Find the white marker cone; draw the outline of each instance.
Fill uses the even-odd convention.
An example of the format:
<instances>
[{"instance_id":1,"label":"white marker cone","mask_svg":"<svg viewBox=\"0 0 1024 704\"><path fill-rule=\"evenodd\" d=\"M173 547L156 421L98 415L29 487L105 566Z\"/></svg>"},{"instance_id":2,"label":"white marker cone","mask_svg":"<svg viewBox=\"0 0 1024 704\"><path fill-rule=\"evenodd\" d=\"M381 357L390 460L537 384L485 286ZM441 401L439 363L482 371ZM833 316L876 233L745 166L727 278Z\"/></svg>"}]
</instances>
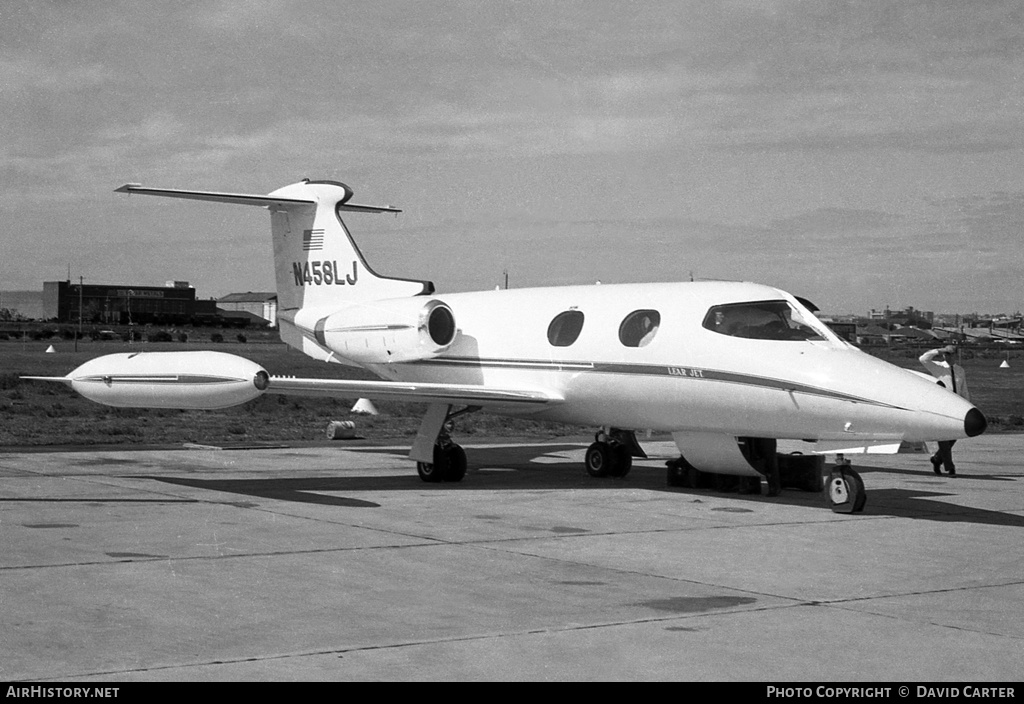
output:
<instances>
[{"instance_id":1,"label":"white marker cone","mask_svg":"<svg viewBox=\"0 0 1024 704\"><path fill-rule=\"evenodd\" d=\"M372 415L377 415L378 412L373 403L369 400L364 398L359 398L351 410L351 412L359 414Z\"/></svg>"}]
</instances>

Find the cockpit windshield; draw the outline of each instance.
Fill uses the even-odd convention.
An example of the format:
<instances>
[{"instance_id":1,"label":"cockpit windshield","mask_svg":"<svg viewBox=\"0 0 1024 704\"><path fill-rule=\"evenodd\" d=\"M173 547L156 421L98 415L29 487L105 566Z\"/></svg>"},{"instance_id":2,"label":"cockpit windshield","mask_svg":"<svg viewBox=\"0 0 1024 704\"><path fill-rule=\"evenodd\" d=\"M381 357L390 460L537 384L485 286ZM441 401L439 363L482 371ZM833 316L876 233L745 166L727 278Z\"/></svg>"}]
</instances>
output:
<instances>
[{"instance_id":1,"label":"cockpit windshield","mask_svg":"<svg viewBox=\"0 0 1024 704\"><path fill-rule=\"evenodd\" d=\"M807 340L827 340L825 332L821 330L821 323L797 308L785 300L771 300L719 305L711 308L704 319L703 328L725 335L750 339L800 341Z\"/></svg>"}]
</instances>

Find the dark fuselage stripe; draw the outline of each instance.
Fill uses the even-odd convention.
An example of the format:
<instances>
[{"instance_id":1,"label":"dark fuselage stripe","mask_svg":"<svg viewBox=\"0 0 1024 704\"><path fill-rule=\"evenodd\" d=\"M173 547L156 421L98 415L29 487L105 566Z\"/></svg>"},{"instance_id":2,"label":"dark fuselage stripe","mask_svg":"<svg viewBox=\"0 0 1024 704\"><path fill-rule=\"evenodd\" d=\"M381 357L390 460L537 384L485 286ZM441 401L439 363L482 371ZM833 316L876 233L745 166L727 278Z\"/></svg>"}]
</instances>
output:
<instances>
[{"instance_id":1,"label":"dark fuselage stripe","mask_svg":"<svg viewBox=\"0 0 1024 704\"><path fill-rule=\"evenodd\" d=\"M463 357L439 357L404 363L408 366L423 365L473 368L526 369L557 372L562 371L641 376L667 377L720 382L805 394L893 408L899 407L873 400L785 380L690 366L604 362L580 362L502 359L490 359Z\"/></svg>"}]
</instances>

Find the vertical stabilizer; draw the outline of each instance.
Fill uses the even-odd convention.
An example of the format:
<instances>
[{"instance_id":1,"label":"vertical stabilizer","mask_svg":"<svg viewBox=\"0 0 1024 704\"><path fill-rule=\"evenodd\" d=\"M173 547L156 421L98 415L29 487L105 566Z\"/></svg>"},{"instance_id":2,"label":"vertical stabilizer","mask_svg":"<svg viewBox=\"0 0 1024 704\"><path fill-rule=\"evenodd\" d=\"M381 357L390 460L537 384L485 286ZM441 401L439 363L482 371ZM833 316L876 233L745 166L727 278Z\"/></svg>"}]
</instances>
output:
<instances>
[{"instance_id":1,"label":"vertical stabilizer","mask_svg":"<svg viewBox=\"0 0 1024 704\"><path fill-rule=\"evenodd\" d=\"M383 277L375 273L366 262L340 217L342 211L367 212L398 212L390 208L348 205L353 192L344 184L326 181L305 181L274 191L270 196L285 199L271 207L273 243L279 311L317 310L318 314L330 312L347 303L369 301L431 293L434 289L430 282ZM313 205L293 205L287 201L292 200L312 201Z\"/></svg>"},{"instance_id":2,"label":"vertical stabilizer","mask_svg":"<svg viewBox=\"0 0 1024 704\"><path fill-rule=\"evenodd\" d=\"M351 304L432 293L434 289L432 282L380 276L369 267L341 219L341 212L383 213L400 211L394 208L351 204L352 190L340 182L304 180L263 195L147 188L137 184L123 185L117 192L266 207L270 209L279 322L282 340L314 356L328 358L329 350L322 355L310 348L309 330L316 321Z\"/></svg>"}]
</instances>

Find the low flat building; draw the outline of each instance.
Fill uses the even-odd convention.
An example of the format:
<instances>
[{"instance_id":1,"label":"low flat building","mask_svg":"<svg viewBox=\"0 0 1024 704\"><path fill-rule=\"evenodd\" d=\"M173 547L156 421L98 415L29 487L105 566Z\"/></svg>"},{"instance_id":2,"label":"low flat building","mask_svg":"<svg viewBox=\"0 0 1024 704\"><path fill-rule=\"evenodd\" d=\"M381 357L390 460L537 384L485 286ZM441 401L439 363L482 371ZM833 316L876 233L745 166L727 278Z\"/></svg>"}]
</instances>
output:
<instances>
[{"instance_id":1,"label":"low flat building","mask_svg":"<svg viewBox=\"0 0 1024 704\"><path fill-rule=\"evenodd\" d=\"M174 282L175 285L158 287L131 285L76 283L69 281L43 282L43 317L61 322L78 322L112 324L181 324L189 321L195 310L195 290L185 282Z\"/></svg>"},{"instance_id":2,"label":"low flat building","mask_svg":"<svg viewBox=\"0 0 1024 704\"><path fill-rule=\"evenodd\" d=\"M223 311L238 311L247 312L257 316L268 322L269 327L276 327L277 305L277 296L275 292L247 292L243 293L232 293L217 300L217 307Z\"/></svg>"}]
</instances>

